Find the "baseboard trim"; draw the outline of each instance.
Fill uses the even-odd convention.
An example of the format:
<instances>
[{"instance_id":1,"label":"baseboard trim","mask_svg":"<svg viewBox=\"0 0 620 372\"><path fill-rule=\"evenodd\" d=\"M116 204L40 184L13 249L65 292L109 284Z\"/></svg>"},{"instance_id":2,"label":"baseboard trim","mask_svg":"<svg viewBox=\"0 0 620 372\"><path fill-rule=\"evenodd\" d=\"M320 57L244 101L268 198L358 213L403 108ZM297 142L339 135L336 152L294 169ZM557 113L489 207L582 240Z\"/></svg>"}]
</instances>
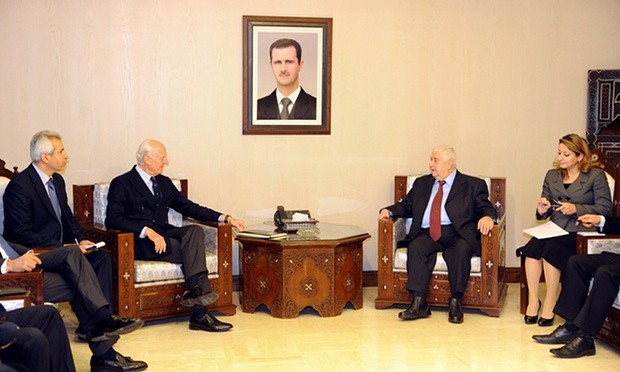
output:
<instances>
[{"instance_id":1,"label":"baseboard trim","mask_svg":"<svg viewBox=\"0 0 620 372\"><path fill-rule=\"evenodd\" d=\"M363 271L362 281L364 287L377 287L377 270L372 271L368 271ZM505 269L505 275L506 283L519 283L520 271L519 267L510 267ZM236 274L233 278L233 291L240 291L241 287L240 276Z\"/></svg>"}]
</instances>

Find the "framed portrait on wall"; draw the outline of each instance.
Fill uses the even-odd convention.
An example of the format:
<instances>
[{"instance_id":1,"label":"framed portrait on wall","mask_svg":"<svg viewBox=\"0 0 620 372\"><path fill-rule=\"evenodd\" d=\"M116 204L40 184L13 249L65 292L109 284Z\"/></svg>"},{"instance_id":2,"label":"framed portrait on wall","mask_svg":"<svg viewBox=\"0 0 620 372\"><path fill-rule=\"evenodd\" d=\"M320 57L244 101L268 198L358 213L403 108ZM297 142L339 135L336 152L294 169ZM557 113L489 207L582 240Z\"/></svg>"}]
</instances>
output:
<instances>
[{"instance_id":1,"label":"framed portrait on wall","mask_svg":"<svg viewBox=\"0 0 620 372\"><path fill-rule=\"evenodd\" d=\"M243 16L243 134L330 134L331 80L331 56L332 18Z\"/></svg>"}]
</instances>

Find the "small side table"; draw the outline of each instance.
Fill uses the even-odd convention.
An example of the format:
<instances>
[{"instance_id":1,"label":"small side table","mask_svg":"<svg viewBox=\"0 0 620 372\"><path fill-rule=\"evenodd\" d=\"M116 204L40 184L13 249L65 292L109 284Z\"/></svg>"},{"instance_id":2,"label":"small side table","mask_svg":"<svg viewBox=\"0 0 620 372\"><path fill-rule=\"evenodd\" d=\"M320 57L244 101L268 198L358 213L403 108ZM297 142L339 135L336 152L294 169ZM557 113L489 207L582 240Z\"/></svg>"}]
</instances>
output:
<instances>
[{"instance_id":1,"label":"small side table","mask_svg":"<svg viewBox=\"0 0 620 372\"><path fill-rule=\"evenodd\" d=\"M285 240L274 240L240 237L236 237L240 244L240 262L243 286L241 298L243 312L253 313L263 303L275 318L294 318L306 307L311 306L323 317L340 315L349 301L356 310L363 307L362 289L363 251L363 241L371 236L357 226L318 223L319 235L308 237L291 234Z\"/></svg>"}]
</instances>

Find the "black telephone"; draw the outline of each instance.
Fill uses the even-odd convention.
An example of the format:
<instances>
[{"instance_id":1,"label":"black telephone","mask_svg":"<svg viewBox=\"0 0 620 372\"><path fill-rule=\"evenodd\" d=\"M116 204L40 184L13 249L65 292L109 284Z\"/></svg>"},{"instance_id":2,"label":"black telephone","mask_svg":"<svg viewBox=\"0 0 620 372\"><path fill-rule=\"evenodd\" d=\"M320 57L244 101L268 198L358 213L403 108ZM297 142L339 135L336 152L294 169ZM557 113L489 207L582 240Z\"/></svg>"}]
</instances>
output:
<instances>
[{"instance_id":1,"label":"black telephone","mask_svg":"<svg viewBox=\"0 0 620 372\"><path fill-rule=\"evenodd\" d=\"M307 210L291 210L289 211L285 210L283 206L277 206L277 210L274 214L274 221L275 225L282 229L285 228L285 224L286 220L291 220L294 213L302 213L308 215L309 218L311 218L310 212Z\"/></svg>"}]
</instances>

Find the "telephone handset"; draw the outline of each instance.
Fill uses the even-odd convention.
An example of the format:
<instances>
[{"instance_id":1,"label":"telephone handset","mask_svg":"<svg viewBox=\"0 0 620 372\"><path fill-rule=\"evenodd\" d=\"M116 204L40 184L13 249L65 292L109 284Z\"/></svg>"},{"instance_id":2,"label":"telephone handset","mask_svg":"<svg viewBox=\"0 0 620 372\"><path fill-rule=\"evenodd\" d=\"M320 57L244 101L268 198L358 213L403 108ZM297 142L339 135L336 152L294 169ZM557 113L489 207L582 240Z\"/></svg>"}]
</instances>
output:
<instances>
[{"instance_id":1,"label":"telephone handset","mask_svg":"<svg viewBox=\"0 0 620 372\"><path fill-rule=\"evenodd\" d=\"M274 224L280 228L284 229L286 225L286 221L291 220L294 213L299 213L306 214L310 219L311 217L309 210L291 210L289 211L285 210L283 206L277 206L277 209L274 215Z\"/></svg>"}]
</instances>

